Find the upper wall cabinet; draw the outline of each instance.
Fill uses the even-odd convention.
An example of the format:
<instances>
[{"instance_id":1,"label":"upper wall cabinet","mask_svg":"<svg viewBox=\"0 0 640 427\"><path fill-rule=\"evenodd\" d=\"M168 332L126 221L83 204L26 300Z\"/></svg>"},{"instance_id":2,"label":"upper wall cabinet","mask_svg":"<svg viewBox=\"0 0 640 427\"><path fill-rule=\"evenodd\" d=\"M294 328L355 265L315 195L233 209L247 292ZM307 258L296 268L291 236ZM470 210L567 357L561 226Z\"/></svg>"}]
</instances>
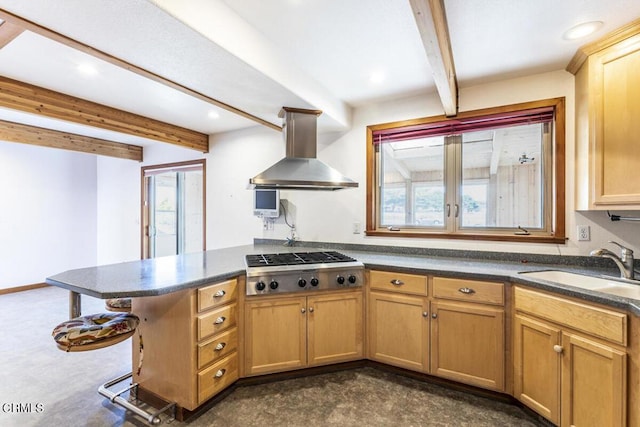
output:
<instances>
[{"instance_id":1,"label":"upper wall cabinet","mask_svg":"<svg viewBox=\"0 0 640 427\"><path fill-rule=\"evenodd\" d=\"M640 144L640 19L596 42L582 47L566 69L575 74L576 94L576 210L640 209L640 180L637 175L640 170L640 156L637 151Z\"/></svg>"}]
</instances>

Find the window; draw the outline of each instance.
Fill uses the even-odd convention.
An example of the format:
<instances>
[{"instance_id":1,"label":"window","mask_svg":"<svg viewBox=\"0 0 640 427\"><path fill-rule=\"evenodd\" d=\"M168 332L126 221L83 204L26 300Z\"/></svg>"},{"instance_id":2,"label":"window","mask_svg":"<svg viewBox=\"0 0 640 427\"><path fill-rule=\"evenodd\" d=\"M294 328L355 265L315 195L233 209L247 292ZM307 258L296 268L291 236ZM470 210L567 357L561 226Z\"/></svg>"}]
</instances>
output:
<instances>
[{"instance_id":1,"label":"window","mask_svg":"<svg viewBox=\"0 0 640 427\"><path fill-rule=\"evenodd\" d=\"M556 243L564 241L564 97L548 100L463 113L454 118L436 117L368 126L367 171L367 235L378 236L431 237L541 242Z\"/></svg>"},{"instance_id":2,"label":"window","mask_svg":"<svg viewBox=\"0 0 640 427\"><path fill-rule=\"evenodd\" d=\"M143 201L142 205L143 233L142 258L149 258L193 252L205 251L205 215L204 211L205 201L205 162L201 161L189 162L152 166L142 168L143 182Z\"/></svg>"}]
</instances>

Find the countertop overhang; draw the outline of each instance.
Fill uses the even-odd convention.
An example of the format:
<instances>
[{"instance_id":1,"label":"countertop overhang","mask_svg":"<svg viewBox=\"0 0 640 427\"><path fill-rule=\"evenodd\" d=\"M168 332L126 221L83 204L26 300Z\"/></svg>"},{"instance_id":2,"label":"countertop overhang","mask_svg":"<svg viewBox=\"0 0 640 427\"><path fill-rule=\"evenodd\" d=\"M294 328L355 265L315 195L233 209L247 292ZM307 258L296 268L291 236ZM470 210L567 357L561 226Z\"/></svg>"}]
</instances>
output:
<instances>
[{"instance_id":1,"label":"countertop overhang","mask_svg":"<svg viewBox=\"0 0 640 427\"><path fill-rule=\"evenodd\" d=\"M155 296L197 287L213 282L225 280L245 274L245 254L296 252L326 250L323 246L293 246L254 244L187 254L70 270L48 277L46 283L82 294L104 299L109 298ZM520 272L553 269L592 275L611 274L611 270L539 263L475 259L464 257L459 258L360 251L339 249L344 253L364 263L366 268L409 273L485 280L506 281L599 303L629 311L640 316L640 300L636 300L532 278L519 274Z\"/></svg>"}]
</instances>

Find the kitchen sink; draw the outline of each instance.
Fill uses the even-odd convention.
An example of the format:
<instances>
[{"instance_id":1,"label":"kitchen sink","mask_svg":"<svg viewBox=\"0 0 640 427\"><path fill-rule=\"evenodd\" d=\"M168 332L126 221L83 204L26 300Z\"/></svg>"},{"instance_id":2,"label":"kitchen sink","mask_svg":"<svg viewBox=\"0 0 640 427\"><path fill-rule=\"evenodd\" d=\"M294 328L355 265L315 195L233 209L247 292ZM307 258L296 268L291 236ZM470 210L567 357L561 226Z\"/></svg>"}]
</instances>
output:
<instances>
[{"instance_id":1,"label":"kitchen sink","mask_svg":"<svg viewBox=\"0 0 640 427\"><path fill-rule=\"evenodd\" d=\"M640 300L640 281L628 281L634 283L627 283L615 278L599 277L556 270L524 272L518 273L524 276L576 287L582 289L595 291Z\"/></svg>"}]
</instances>

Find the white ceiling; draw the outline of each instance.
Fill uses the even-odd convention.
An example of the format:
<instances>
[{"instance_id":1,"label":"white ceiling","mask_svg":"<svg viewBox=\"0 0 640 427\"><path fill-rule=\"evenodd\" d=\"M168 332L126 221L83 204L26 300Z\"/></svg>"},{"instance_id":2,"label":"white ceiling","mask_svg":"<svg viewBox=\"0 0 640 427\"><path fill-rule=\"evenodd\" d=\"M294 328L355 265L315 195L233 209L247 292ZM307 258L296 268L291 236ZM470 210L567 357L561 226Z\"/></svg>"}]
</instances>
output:
<instances>
[{"instance_id":1,"label":"white ceiling","mask_svg":"<svg viewBox=\"0 0 640 427\"><path fill-rule=\"evenodd\" d=\"M435 92L435 87L408 0L192 0L36 0L24 1L0 0L0 8L275 124L282 123L276 116L282 106L323 109L319 124L321 131L344 130L350 126L352 107L381 100ZM444 0L459 87L565 68L577 48L640 16L640 0L482 0ZM25 32L0 51L0 74L37 85L210 134L249 127L256 123L33 33ZM604 26L594 35L575 41L564 40L561 35L574 24L592 20L604 20ZM76 66L82 62L93 62L99 72L91 77L77 74ZM134 144L133 137L112 135L107 139ZM92 136L92 130L75 127L74 132ZM376 72L382 81L373 84L369 78ZM0 119L9 120L7 110L0 110ZM218 112L218 120L207 117L211 110ZM53 127L52 123L43 121L41 127ZM20 115L13 113L11 119L17 121Z\"/></svg>"}]
</instances>

